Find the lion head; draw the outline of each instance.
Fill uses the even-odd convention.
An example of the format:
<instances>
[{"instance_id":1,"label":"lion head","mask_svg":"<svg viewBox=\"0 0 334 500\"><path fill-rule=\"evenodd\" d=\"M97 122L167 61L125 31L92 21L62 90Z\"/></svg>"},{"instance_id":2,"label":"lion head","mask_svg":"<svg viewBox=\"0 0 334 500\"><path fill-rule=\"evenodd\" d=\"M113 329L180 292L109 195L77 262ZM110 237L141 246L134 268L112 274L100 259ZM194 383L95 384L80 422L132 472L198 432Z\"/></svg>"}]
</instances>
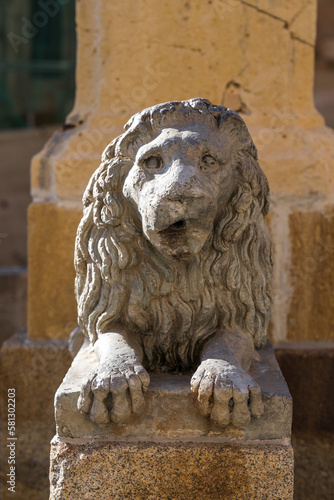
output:
<instances>
[{"instance_id":1,"label":"lion head","mask_svg":"<svg viewBox=\"0 0 334 500\"><path fill-rule=\"evenodd\" d=\"M110 144L103 153L101 165L93 175L84 194L84 214L77 233L75 259L79 326L93 343L99 334L117 326L137 337L142 345L146 367L153 370L191 369L196 365L203 343L218 330L242 329L251 333L257 348L265 343L270 313L270 281L272 270L272 255L271 242L264 218L269 206L269 190L267 180L257 161L257 152L244 122L238 114L227 108L213 105L206 99L193 99L188 101L164 103L147 109L133 116L125 127L125 132Z\"/></svg>"}]
</instances>

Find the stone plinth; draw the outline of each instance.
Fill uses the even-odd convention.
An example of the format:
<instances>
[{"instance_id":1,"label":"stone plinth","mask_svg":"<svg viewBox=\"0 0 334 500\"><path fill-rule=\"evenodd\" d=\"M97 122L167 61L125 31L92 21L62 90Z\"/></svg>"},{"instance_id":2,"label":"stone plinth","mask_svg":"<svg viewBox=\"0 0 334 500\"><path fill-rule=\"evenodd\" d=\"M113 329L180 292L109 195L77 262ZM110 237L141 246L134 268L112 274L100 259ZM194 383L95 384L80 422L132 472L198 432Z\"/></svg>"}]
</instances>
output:
<instances>
[{"instance_id":1,"label":"stone plinth","mask_svg":"<svg viewBox=\"0 0 334 500\"><path fill-rule=\"evenodd\" d=\"M207 439L184 441L117 442L106 440L85 442L53 440L51 447L51 462L50 477L51 483L50 500L121 499L129 498L146 500L169 499L185 500L200 499L211 500L226 499L251 500L272 499L289 500L293 498L293 451L289 441L255 442L228 442L219 438Z\"/></svg>"},{"instance_id":2,"label":"stone plinth","mask_svg":"<svg viewBox=\"0 0 334 500\"><path fill-rule=\"evenodd\" d=\"M190 388L190 381L191 375L151 374L151 382L145 395L146 407L142 415L133 417L131 421L125 426L119 426L111 423L103 428L91 422L90 417L80 413L77 409L77 403L81 384L87 374L93 370L97 364L97 359L91 346L81 350L74 360L71 367L58 390L55 397L55 412L57 428L57 432L60 437L78 438L97 437L108 437L112 436L119 439L124 437L153 438L158 437L173 438L186 437L217 436L234 439L238 438L249 439L272 439L289 438L291 434L292 410L292 400L287 386L277 363L272 346L268 341L266 346L257 352L252 364L250 372L255 381L260 385L265 408L263 416L259 419L253 419L243 431L232 426L222 429L211 423L209 419L201 415L198 409L195 395Z\"/></svg>"},{"instance_id":3,"label":"stone plinth","mask_svg":"<svg viewBox=\"0 0 334 500\"><path fill-rule=\"evenodd\" d=\"M292 400L276 360L270 342L255 354L250 371L252 376L260 385L265 408L263 416L259 420L253 419L245 429L239 430L232 426L222 429L214 425L199 413L195 396L190 389L190 375L151 374L151 383L145 396L146 406L143 415L135 417L124 427L111 423L103 428L92 423L88 417L79 413L76 406L82 380L87 373L93 369L97 362L93 349L87 346L79 352L58 391L55 398L57 434L52 443L51 458L51 499L129 498L144 499L232 499L293 499L293 453L290 441L292 413Z\"/></svg>"}]
</instances>

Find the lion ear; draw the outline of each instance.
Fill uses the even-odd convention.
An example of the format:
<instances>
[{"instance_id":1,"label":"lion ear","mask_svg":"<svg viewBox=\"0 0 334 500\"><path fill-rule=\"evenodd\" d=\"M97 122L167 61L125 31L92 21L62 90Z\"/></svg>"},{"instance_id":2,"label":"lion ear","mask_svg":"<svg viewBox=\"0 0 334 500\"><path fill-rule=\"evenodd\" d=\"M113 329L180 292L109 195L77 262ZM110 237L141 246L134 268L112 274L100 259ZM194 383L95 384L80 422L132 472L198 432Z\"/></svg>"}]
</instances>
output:
<instances>
[{"instance_id":1,"label":"lion ear","mask_svg":"<svg viewBox=\"0 0 334 500\"><path fill-rule=\"evenodd\" d=\"M116 146L119 138L116 138L106 147L102 154L101 161L103 163L107 161L110 161L115 155Z\"/></svg>"},{"instance_id":2,"label":"lion ear","mask_svg":"<svg viewBox=\"0 0 334 500\"><path fill-rule=\"evenodd\" d=\"M232 150L234 154L239 156L239 160L237 166L242 184L249 184L250 190L255 202L260 208L264 216L269 212L269 187L267 179L258 162L257 150L254 144L250 134L243 120L238 114L233 111L228 109L221 117L220 126L220 130L228 136L232 143ZM243 211L249 200L248 194L236 205L238 211Z\"/></svg>"},{"instance_id":3,"label":"lion ear","mask_svg":"<svg viewBox=\"0 0 334 500\"><path fill-rule=\"evenodd\" d=\"M232 142L233 149L237 150L242 151L250 155L256 160L258 159L257 150L254 144L250 134L244 121L237 113L232 110L228 109L222 115L220 121L219 127L222 132L228 135Z\"/></svg>"},{"instance_id":4,"label":"lion ear","mask_svg":"<svg viewBox=\"0 0 334 500\"><path fill-rule=\"evenodd\" d=\"M254 202L259 208L263 215L267 214L269 210L269 185L267 179L258 162L248 154L244 154L241 152L238 156L238 160L236 163L236 168L239 178L239 183L243 188L243 193L250 193ZM243 198L236 200L235 205L237 211L242 211L249 200L249 195L246 194Z\"/></svg>"}]
</instances>

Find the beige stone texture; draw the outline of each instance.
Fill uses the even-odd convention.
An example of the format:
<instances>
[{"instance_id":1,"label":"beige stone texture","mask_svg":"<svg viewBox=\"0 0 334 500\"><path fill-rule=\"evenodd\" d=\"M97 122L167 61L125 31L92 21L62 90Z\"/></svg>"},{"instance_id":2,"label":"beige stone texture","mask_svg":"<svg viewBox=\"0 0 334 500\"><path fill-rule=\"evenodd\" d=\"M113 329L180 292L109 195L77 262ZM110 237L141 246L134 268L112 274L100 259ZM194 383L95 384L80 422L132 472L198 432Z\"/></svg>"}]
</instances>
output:
<instances>
[{"instance_id":1,"label":"beige stone texture","mask_svg":"<svg viewBox=\"0 0 334 500\"><path fill-rule=\"evenodd\" d=\"M82 214L76 210L71 210L52 203L41 203L31 204L28 217L29 225L29 269L28 294L29 298L28 327L31 339L54 338L68 337L70 333L76 325L76 303L74 295L74 279L75 275L73 265L74 243L73 237Z\"/></svg>"},{"instance_id":2,"label":"beige stone texture","mask_svg":"<svg viewBox=\"0 0 334 500\"><path fill-rule=\"evenodd\" d=\"M53 202L55 211L67 209L73 220L81 206L81 196L90 175L98 166L101 152L108 143L121 132L123 125L133 113L159 102L202 96L215 103L228 105L242 114L258 148L260 163L270 182L272 197L271 227L275 245L274 303L272 316L271 337L275 342L289 338L333 338L327 295L322 307L322 328L305 327L305 320L299 312L292 318L298 300L296 284L291 278L296 260L296 240L291 232L290 217L296 210L301 213L316 212L321 216L334 202L334 136L333 131L324 127L323 119L315 109L313 102L313 71L316 15L316 0L293 0L289 2L273 2L269 0L194 1L190 2L141 0L136 6L130 0L109 2L81 0L77 5L78 51L76 104L63 131L56 134L32 163L32 192L35 202ZM48 310L43 321L39 301L45 300L40 294L43 288L38 286L39 266L48 266L49 254L43 254L36 246L31 248L30 259L29 336L67 336L69 321L76 317L71 279L59 281L57 273L49 275L48 286L59 298L48 303ZM323 297L327 294L320 280L314 280L302 301L308 311L312 310L311 297ZM74 225L53 235L70 249L75 236ZM42 234L42 219L30 219L30 223ZM69 263L69 256L64 256L65 262ZM65 303L64 311L58 306ZM311 321L316 325L315 315Z\"/></svg>"},{"instance_id":3,"label":"beige stone texture","mask_svg":"<svg viewBox=\"0 0 334 500\"><path fill-rule=\"evenodd\" d=\"M54 394L71 362L66 341L38 342L29 341L24 333L12 337L3 344L0 355L1 421L1 468L2 472L0 496L2 500L9 500L13 498L28 500L44 500L48 498L49 484L48 475L50 448L50 442L55 432L55 427L53 405ZM7 447L3 444L8 442L7 422L8 388L15 388L16 438L16 493L9 492L6 475L9 471Z\"/></svg>"},{"instance_id":4,"label":"beige stone texture","mask_svg":"<svg viewBox=\"0 0 334 500\"><path fill-rule=\"evenodd\" d=\"M54 439L52 443L50 474L50 500L105 498L121 499L128 498L147 500L163 499L194 500L199 498L207 500L227 499L250 500L272 499L289 500L293 498L293 451L291 445L280 442L226 443L220 441L196 442L127 442L99 441L79 444Z\"/></svg>"},{"instance_id":5,"label":"beige stone texture","mask_svg":"<svg viewBox=\"0 0 334 500\"><path fill-rule=\"evenodd\" d=\"M290 214L289 220L291 239L291 258L290 283L292 290L292 298L288 315L288 340L317 340L333 338L334 326L334 292L334 210L332 206L323 212L302 212L296 210Z\"/></svg>"}]
</instances>

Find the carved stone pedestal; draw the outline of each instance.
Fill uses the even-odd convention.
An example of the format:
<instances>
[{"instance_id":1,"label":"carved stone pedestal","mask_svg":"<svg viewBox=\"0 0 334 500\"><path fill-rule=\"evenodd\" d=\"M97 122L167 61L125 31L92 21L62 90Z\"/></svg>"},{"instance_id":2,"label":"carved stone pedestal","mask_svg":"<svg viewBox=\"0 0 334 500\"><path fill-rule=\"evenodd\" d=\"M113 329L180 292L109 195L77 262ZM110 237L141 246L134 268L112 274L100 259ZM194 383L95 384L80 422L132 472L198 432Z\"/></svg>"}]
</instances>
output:
<instances>
[{"instance_id":1,"label":"carved stone pedestal","mask_svg":"<svg viewBox=\"0 0 334 500\"><path fill-rule=\"evenodd\" d=\"M181 500L204 499L210 500L227 499L249 500L272 499L288 500L293 498L293 452L289 441L282 440L245 442L214 438L206 438L172 441L143 441L136 439L117 441L107 440L73 441L56 438L52 441L51 456L51 500L119 499L140 499L144 500L173 499Z\"/></svg>"},{"instance_id":2,"label":"carved stone pedestal","mask_svg":"<svg viewBox=\"0 0 334 500\"><path fill-rule=\"evenodd\" d=\"M79 351L55 398L57 433L52 443L50 476L51 486L50 499L124 499L209 499L293 499L293 452L290 441L292 406L291 396L276 361L272 347L269 342L266 347L257 352L251 367L251 375L260 385L265 408L263 416L257 420L253 418L247 428L240 431L232 426L221 430L198 412L195 394L190 391L190 375L151 374L151 383L145 396L147 409L125 426L109 425L100 428L77 410L76 405L81 383L85 374L92 370L97 361L91 347Z\"/></svg>"}]
</instances>

